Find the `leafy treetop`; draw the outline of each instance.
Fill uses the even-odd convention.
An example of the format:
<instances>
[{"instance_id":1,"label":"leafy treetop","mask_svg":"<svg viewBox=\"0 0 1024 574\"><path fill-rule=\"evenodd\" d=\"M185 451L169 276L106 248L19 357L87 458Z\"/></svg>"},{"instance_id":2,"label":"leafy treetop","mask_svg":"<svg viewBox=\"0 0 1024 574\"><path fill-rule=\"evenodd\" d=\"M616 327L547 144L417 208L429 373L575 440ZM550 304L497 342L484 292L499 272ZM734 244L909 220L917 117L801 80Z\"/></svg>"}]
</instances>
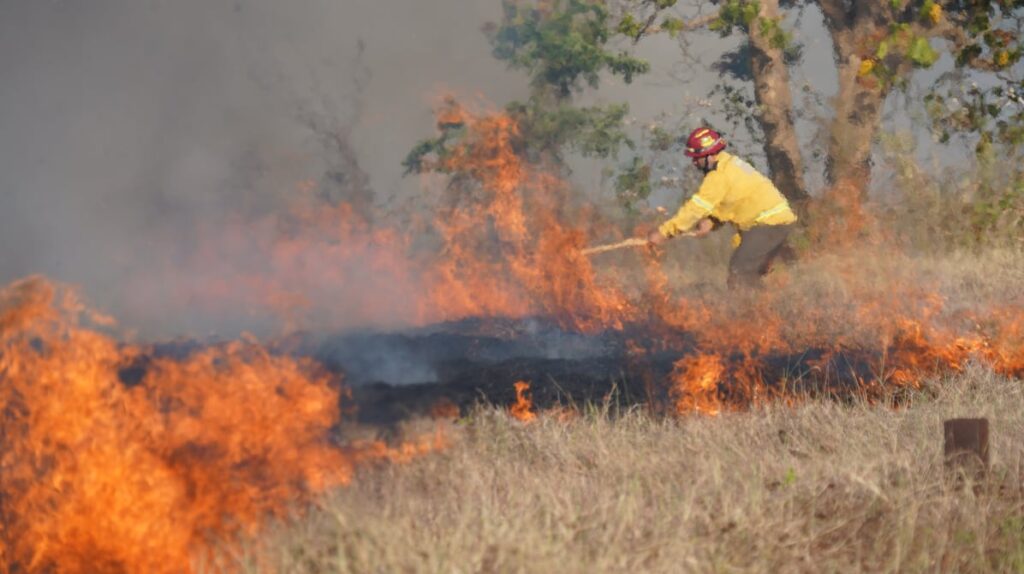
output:
<instances>
[{"instance_id":1,"label":"leafy treetop","mask_svg":"<svg viewBox=\"0 0 1024 574\"><path fill-rule=\"evenodd\" d=\"M586 87L597 88L603 71L619 76L628 83L637 75L649 71L649 64L622 51L612 50L609 45L615 33L605 3L597 0L548 0L532 2L521 0L503 0L503 18L500 24L491 24L483 28L492 45L494 56L514 69L524 70L530 75L531 95L526 101L514 101L506 105L506 113L518 124L513 147L525 158L532 161L548 160L564 165L563 156L566 150L573 150L585 156L607 157L616 155L622 145L633 148L634 144L625 132L624 120L629 108L624 104L581 107L572 104L572 97ZM445 162L432 160L443 159L464 134L457 126L442 126L438 137L419 142L402 162L408 173L439 169ZM655 0L661 4L675 0Z\"/></svg>"},{"instance_id":2,"label":"leafy treetop","mask_svg":"<svg viewBox=\"0 0 1024 574\"><path fill-rule=\"evenodd\" d=\"M503 0L504 17L502 26L485 28L493 46L494 56L514 68L526 70L530 74L532 87L541 93L552 89L557 98L564 99L581 90L583 81L591 87L597 87L600 73L606 70L621 77L629 84L637 74L647 73L650 67L647 62L633 57L622 51L614 52L606 48L611 36L608 11L603 2L592 0L555 0L536 5L510 0Z\"/></svg>"}]
</instances>

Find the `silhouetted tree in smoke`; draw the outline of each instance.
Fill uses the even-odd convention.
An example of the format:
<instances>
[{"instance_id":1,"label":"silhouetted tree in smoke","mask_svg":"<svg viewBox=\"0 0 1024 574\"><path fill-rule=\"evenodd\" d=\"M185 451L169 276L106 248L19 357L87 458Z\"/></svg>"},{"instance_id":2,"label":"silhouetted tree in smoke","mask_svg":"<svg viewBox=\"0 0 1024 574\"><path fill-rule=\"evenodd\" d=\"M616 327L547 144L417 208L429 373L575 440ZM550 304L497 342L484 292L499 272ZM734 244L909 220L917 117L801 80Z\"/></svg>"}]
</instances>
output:
<instances>
[{"instance_id":1,"label":"silhouetted tree in smoke","mask_svg":"<svg viewBox=\"0 0 1024 574\"><path fill-rule=\"evenodd\" d=\"M319 109L304 109L300 111L300 120L317 138L324 151L327 165L318 187L323 199L333 205L343 202L349 203L357 214L367 221L372 221L374 196L367 173L360 167L357 154L351 140L352 131L356 122L362 113L364 92L371 77L371 72L364 62L365 44L361 38L357 43L357 50L354 60L354 70L351 75L352 92L346 98L350 111L344 113L333 105L329 95L320 93Z\"/></svg>"}]
</instances>

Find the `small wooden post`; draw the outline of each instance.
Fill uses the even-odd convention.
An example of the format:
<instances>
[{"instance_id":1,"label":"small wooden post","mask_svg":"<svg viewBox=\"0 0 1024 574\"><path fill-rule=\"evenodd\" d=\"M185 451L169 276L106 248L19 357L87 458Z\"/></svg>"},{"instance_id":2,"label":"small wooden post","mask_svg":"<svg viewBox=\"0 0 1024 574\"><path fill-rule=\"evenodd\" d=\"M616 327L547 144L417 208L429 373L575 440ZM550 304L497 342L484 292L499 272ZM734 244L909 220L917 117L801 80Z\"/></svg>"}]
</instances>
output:
<instances>
[{"instance_id":1,"label":"small wooden post","mask_svg":"<svg viewBox=\"0 0 1024 574\"><path fill-rule=\"evenodd\" d=\"M951 470L965 471L969 475L979 478L985 474L989 467L989 421L984 418L961 418L944 421L944 433L945 437L944 450L946 466Z\"/></svg>"}]
</instances>

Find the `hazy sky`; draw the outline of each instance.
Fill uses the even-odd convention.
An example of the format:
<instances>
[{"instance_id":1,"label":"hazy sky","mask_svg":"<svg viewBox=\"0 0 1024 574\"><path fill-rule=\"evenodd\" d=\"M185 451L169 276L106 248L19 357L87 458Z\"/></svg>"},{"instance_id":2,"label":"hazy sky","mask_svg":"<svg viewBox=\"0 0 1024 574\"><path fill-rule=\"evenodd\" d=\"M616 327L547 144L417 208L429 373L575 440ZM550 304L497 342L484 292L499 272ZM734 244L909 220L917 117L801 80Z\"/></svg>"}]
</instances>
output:
<instances>
[{"instance_id":1,"label":"hazy sky","mask_svg":"<svg viewBox=\"0 0 1024 574\"><path fill-rule=\"evenodd\" d=\"M417 139L433 134L432 104L445 92L500 105L527 94L525 77L494 61L480 26L500 18L500 0L289 0L3 0L0 4L0 246L0 283L37 272L82 287L88 300L120 317L127 326L153 332L217 330L217 322L195 322L179 313L162 321L160 309L144 313L126 304L125 285L170 269L195 246L197 228L232 213L259 213L274 209L302 180L319 180L331 158L299 118L308 111L354 126L350 139L378 197L415 192L418 181L401 177L400 161ZM628 101L638 124L662 114L685 125L713 112L699 102L718 75L705 67L682 69L679 43L664 36L629 48L653 62L654 70L631 87L612 80L587 101ZM831 47L820 33L820 16L809 12L798 35L807 46L803 75L814 70L816 86L828 92ZM721 50L737 42L704 33L690 45L690 55L709 65ZM574 175L581 186L594 190L600 183L599 169L587 164ZM360 40L366 47L361 62L368 74L359 72L357 56ZM357 76L366 87L360 95L354 86Z\"/></svg>"},{"instance_id":2,"label":"hazy sky","mask_svg":"<svg viewBox=\"0 0 1024 574\"><path fill-rule=\"evenodd\" d=\"M0 5L0 245L0 281L7 282L30 273L43 273L57 280L82 285L88 298L116 311L126 277L146 273L151 251L164 255L167 242L183 242L199 220L211 220L233 210L258 210L290 192L298 180L320 178L324 169L323 149L298 119L302 110L337 117L341 124L359 120L352 139L364 170L379 193L393 192L402 182L399 161L417 138L432 134L431 102L445 90L488 95L496 99L522 93L522 80L493 63L479 26L500 14L498 1L441 0L400 2L300 0L285 3L272 0L93 0L89 2L4 0ZM364 65L369 69L362 117L352 116L358 41L365 43Z\"/></svg>"}]
</instances>

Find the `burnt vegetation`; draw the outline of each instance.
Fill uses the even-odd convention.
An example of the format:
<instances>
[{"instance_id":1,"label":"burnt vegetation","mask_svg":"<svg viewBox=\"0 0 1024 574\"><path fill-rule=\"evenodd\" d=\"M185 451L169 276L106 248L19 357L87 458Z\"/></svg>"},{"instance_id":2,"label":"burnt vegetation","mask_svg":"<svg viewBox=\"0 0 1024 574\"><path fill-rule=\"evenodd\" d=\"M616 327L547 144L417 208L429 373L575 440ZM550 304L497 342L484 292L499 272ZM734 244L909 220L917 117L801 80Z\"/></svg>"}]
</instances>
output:
<instances>
[{"instance_id":1,"label":"burnt vegetation","mask_svg":"<svg viewBox=\"0 0 1024 574\"><path fill-rule=\"evenodd\" d=\"M484 26L496 62L524 75L527 97L496 110L448 97L437 106L434 133L412 146L401 167L424 180L418 194L381 206L357 153L354 121L324 100L299 106L296 118L326 160L316 176L299 182L280 214L234 219L210 236L213 247L181 261L182 271L229 268L180 297L189 304L235 305L279 318L285 335L265 341L180 339L155 345L117 341L110 320L88 309L71 289L31 276L0 291L0 572L181 572L207 567L229 571L542 571L815 570L848 571L1021 570L1024 340L1024 104L1021 79L1024 2L850 1L502 0L501 21ZM644 236L665 217L653 200L657 192L681 201L697 181L676 169L685 131L696 122L731 127L801 213L796 259L772 271L761 290L727 292L723 261L734 247L729 235L588 255L587 246ZM720 56L721 81L706 94L720 109L694 104L684 118L635 125L626 104L603 101L609 80L632 86L653 67L635 54L641 42L677 41L681 61L696 67L694 41L729 37L738 47ZM942 419L966 411L995 420L992 473L950 479L930 438ZM838 89L828 102L810 86L802 96L791 92L801 65L800 22L814 15L830 44ZM572 182L573 165L603 168L602 190L584 191ZM358 116L369 75L358 43L353 104ZM924 152L955 158L939 169L923 169Z\"/></svg>"}]
</instances>

